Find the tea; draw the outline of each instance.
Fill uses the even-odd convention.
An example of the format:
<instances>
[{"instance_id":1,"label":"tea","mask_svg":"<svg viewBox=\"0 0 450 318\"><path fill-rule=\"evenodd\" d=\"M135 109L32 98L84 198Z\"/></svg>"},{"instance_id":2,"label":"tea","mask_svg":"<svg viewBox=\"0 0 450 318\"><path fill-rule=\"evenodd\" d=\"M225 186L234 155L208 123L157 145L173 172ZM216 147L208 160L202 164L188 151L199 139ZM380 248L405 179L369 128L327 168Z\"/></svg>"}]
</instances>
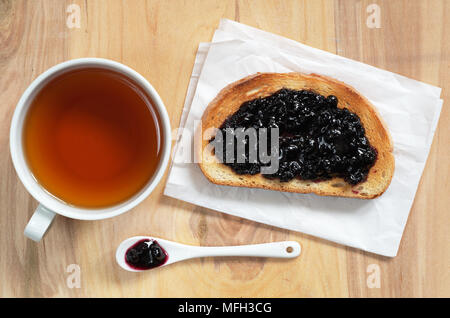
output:
<instances>
[{"instance_id":1,"label":"tea","mask_svg":"<svg viewBox=\"0 0 450 318\"><path fill-rule=\"evenodd\" d=\"M160 132L157 116L150 99L135 83L119 73L99 68L87 68L68 72L58 76L47 84L38 94L31 105L26 118L23 134L24 151L29 167L37 181L51 194L67 203L77 206L92 208L99 208L114 205L130 198L141 190L150 180L158 165L160 153Z\"/></svg>"}]
</instances>

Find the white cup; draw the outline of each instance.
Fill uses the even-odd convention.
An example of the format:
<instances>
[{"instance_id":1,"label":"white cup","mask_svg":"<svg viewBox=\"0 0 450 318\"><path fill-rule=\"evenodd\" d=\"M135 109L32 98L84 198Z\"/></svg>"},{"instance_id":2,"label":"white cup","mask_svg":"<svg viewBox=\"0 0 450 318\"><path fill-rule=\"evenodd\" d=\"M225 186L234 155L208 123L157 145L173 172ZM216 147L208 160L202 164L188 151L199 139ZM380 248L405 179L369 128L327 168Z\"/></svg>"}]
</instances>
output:
<instances>
[{"instance_id":1,"label":"white cup","mask_svg":"<svg viewBox=\"0 0 450 318\"><path fill-rule=\"evenodd\" d=\"M56 214L62 215L71 218L85 220L96 220L108 218L121 214L133 208L145 199L152 191L160 181L167 166L170 154L171 138L170 121L164 105L159 95L150 83L141 75L127 66L111 60L96 58L81 58L67 61L52 67L37 77L25 91L18 102L12 120L10 131L10 148L13 164L21 181L30 194L40 203L26 227L24 233L27 237L35 241L40 241L50 226ZM160 161L152 177L144 187L130 199L114 206L97 209L82 208L67 204L53 196L40 185L32 174L24 156L23 141L23 128L26 115L34 98L43 87L52 79L64 73L72 70L93 67L107 69L120 73L138 84L143 91L151 98L154 110L158 113L161 139L161 150Z\"/></svg>"}]
</instances>

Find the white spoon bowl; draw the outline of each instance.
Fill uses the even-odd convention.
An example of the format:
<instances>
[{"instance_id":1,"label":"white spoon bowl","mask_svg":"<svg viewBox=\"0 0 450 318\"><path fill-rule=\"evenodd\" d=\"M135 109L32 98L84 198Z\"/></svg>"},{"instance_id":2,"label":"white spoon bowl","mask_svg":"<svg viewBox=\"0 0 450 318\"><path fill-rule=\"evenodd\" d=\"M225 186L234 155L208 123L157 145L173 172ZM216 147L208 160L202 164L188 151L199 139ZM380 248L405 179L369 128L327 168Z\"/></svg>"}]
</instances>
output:
<instances>
[{"instance_id":1,"label":"white spoon bowl","mask_svg":"<svg viewBox=\"0 0 450 318\"><path fill-rule=\"evenodd\" d=\"M133 272L141 272L148 269L136 269L127 264L125 258L127 250L139 241L144 240L156 241L168 254L166 262L158 267L166 266L176 262L194 258L207 257L216 257L233 256L287 258L294 258L300 255L301 251L301 247L299 243L294 241L285 241L260 244L234 246L206 247L187 245L154 237L142 236L136 236L124 240L118 247L116 251L116 262L124 269Z\"/></svg>"}]
</instances>

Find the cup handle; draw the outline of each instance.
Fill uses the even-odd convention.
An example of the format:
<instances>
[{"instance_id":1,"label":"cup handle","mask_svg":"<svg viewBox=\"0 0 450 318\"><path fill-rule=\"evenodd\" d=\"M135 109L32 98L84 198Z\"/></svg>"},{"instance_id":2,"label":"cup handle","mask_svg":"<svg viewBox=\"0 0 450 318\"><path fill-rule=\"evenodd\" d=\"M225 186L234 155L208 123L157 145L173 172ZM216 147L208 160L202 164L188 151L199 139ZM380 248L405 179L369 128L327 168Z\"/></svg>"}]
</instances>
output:
<instances>
[{"instance_id":1,"label":"cup handle","mask_svg":"<svg viewBox=\"0 0 450 318\"><path fill-rule=\"evenodd\" d=\"M39 204L24 230L24 235L29 238L37 242L41 240L49 228L53 221L56 213L44 207L43 205Z\"/></svg>"}]
</instances>

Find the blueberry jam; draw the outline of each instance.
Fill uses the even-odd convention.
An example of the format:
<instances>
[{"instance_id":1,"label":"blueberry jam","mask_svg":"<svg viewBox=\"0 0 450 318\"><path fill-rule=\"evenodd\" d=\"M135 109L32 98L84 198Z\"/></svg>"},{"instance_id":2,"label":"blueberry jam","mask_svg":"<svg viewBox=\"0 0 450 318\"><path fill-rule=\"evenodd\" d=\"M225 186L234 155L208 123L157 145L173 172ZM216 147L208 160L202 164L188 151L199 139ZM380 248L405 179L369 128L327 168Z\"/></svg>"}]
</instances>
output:
<instances>
[{"instance_id":1,"label":"blueberry jam","mask_svg":"<svg viewBox=\"0 0 450 318\"><path fill-rule=\"evenodd\" d=\"M167 252L154 240L144 239L139 241L129 248L126 253L125 258L126 263L131 267L135 269L142 270L154 268L163 265L166 261L168 257Z\"/></svg>"},{"instance_id":2,"label":"blueberry jam","mask_svg":"<svg viewBox=\"0 0 450 318\"><path fill-rule=\"evenodd\" d=\"M279 179L282 183L297 178L305 180L320 181L336 177L340 177L353 186L366 180L369 170L374 164L377 158L377 151L370 144L365 135L365 130L358 116L345 108L338 108L338 98L332 95L325 97L310 90L300 90L282 89L269 96L255 99L243 103L237 111L225 120L219 130L224 136L230 132L226 128L253 128L257 131L261 128L267 128L270 136L270 128L279 128L279 167L276 173L263 175L270 179ZM265 165L258 159L250 162L248 150L249 146L245 146L245 162L238 163L237 160L225 160L226 149L224 141L224 158L219 158L237 174L248 174L253 175L261 172L261 167ZM234 150L236 154L237 143L235 139Z\"/></svg>"}]
</instances>

